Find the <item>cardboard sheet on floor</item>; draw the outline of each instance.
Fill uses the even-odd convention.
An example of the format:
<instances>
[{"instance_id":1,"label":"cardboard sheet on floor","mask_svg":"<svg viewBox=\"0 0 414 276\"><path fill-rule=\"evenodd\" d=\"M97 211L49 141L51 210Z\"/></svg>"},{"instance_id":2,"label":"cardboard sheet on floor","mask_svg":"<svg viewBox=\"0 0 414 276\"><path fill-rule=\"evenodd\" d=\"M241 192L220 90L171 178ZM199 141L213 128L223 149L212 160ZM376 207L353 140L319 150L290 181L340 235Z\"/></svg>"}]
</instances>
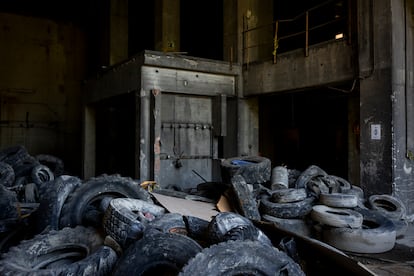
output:
<instances>
[{"instance_id":1,"label":"cardboard sheet on floor","mask_svg":"<svg viewBox=\"0 0 414 276\"><path fill-rule=\"evenodd\" d=\"M209 221L219 212L216 207L215 204L211 203L204 202L185 199L174 197L164 195L156 193L151 193L158 201L161 205L171 213L179 213L183 215L187 215L197 217Z\"/></svg>"}]
</instances>

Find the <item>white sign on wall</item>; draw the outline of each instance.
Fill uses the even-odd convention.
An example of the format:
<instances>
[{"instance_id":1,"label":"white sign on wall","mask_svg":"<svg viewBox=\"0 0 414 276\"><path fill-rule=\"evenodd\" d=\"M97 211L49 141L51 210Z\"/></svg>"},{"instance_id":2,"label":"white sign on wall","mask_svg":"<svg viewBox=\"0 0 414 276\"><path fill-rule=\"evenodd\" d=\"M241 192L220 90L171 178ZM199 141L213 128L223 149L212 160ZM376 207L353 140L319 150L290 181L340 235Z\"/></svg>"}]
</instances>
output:
<instances>
[{"instance_id":1,"label":"white sign on wall","mask_svg":"<svg viewBox=\"0 0 414 276\"><path fill-rule=\"evenodd\" d=\"M381 125L379 124L372 124L371 127L371 139L374 140L380 140L381 138Z\"/></svg>"}]
</instances>

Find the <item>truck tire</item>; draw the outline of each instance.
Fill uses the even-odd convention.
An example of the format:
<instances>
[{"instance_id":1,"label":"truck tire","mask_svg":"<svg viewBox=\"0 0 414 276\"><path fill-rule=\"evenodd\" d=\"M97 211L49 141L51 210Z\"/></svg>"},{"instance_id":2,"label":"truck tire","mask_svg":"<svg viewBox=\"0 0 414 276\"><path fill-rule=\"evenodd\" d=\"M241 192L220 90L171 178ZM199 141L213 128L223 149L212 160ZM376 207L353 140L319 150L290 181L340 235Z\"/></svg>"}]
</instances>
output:
<instances>
[{"instance_id":1,"label":"truck tire","mask_svg":"<svg viewBox=\"0 0 414 276\"><path fill-rule=\"evenodd\" d=\"M75 176L61 175L48 185L41 185L39 189L39 211L35 215L36 227L36 231L39 233L47 227L51 230L57 230L63 228L61 225L60 220L62 213L62 208L70 194L75 190L82 184L82 180Z\"/></svg>"},{"instance_id":2,"label":"truck tire","mask_svg":"<svg viewBox=\"0 0 414 276\"><path fill-rule=\"evenodd\" d=\"M205 275L213 276L230 275L302 275L306 275L299 265L285 253L280 251L274 247L255 241L246 241L233 241L223 242L204 249L188 262L179 275L182 276Z\"/></svg>"},{"instance_id":3,"label":"truck tire","mask_svg":"<svg viewBox=\"0 0 414 276\"><path fill-rule=\"evenodd\" d=\"M172 233L164 233L151 229L150 231L146 231L142 239L136 241L127 248L117 263L111 275L115 276L134 275L177 275L185 264L198 253L202 250L202 247L192 239L186 236ZM206 274L197 274L201 276Z\"/></svg>"},{"instance_id":4,"label":"truck tire","mask_svg":"<svg viewBox=\"0 0 414 276\"><path fill-rule=\"evenodd\" d=\"M111 236L124 250L130 241L141 238L143 232L149 221L161 216L165 213L165 209L150 202L144 200L133 198L115 198L110 201L103 218L103 224L106 234Z\"/></svg>"},{"instance_id":5,"label":"truck tire","mask_svg":"<svg viewBox=\"0 0 414 276\"><path fill-rule=\"evenodd\" d=\"M0 262L0 275L25 275L29 276L48 275L109 275L113 267L117 260L117 256L115 251L109 247L103 245L103 239L95 229L79 226L75 228L67 228L38 235L32 239L23 241L18 245L10 248L8 252L2 255Z\"/></svg>"},{"instance_id":6,"label":"truck tire","mask_svg":"<svg viewBox=\"0 0 414 276\"><path fill-rule=\"evenodd\" d=\"M79 225L102 227L102 221L105 210L102 210L101 205L103 199L108 198L136 198L153 203L151 197L148 191L144 190L137 182L128 177L123 177L117 174L111 175L104 174L98 177L92 178L82 184L70 194L63 206L60 222L60 227L72 227Z\"/></svg>"}]
</instances>

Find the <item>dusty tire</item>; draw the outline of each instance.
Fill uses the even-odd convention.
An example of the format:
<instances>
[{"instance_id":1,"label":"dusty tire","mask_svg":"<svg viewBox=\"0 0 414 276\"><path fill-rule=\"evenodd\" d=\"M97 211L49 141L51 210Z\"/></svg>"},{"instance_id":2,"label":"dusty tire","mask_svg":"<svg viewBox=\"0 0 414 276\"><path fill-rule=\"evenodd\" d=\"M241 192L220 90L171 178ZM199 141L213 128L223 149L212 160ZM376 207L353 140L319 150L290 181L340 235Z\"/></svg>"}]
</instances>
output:
<instances>
[{"instance_id":1,"label":"dusty tire","mask_svg":"<svg viewBox=\"0 0 414 276\"><path fill-rule=\"evenodd\" d=\"M42 185L47 182L53 181L55 178L55 177L52 171L47 166L43 165L38 165L32 168L31 177L32 181L40 187Z\"/></svg>"},{"instance_id":2,"label":"dusty tire","mask_svg":"<svg viewBox=\"0 0 414 276\"><path fill-rule=\"evenodd\" d=\"M200 243L204 244L208 242L208 227L210 222L206 220L193 216L183 216L183 219L186 225L188 236L193 239Z\"/></svg>"},{"instance_id":3,"label":"dusty tire","mask_svg":"<svg viewBox=\"0 0 414 276\"><path fill-rule=\"evenodd\" d=\"M235 175L231 180L231 186L235 197L236 205L238 209L241 214L249 219L256 220L260 220L260 215L258 207L256 200L253 194L250 190L243 176L239 175Z\"/></svg>"},{"instance_id":4,"label":"dusty tire","mask_svg":"<svg viewBox=\"0 0 414 276\"><path fill-rule=\"evenodd\" d=\"M37 185L34 183L29 183L25 185L24 190L24 202L27 203L34 203L39 202L39 193Z\"/></svg>"},{"instance_id":5,"label":"dusty tire","mask_svg":"<svg viewBox=\"0 0 414 276\"><path fill-rule=\"evenodd\" d=\"M339 191L342 193L343 193L351 189L352 187L352 186L348 181L343 178L337 176L331 175L329 176L337 183L339 187Z\"/></svg>"},{"instance_id":6,"label":"dusty tire","mask_svg":"<svg viewBox=\"0 0 414 276\"><path fill-rule=\"evenodd\" d=\"M350 194L334 193L321 193L319 196L319 203L330 207L347 208L352 208L357 207L358 203L358 197L355 195Z\"/></svg>"},{"instance_id":7,"label":"dusty tire","mask_svg":"<svg viewBox=\"0 0 414 276\"><path fill-rule=\"evenodd\" d=\"M115 276L134 275L177 275L184 265L199 252L202 250L202 247L196 242L187 236L169 233L162 233L155 230L145 232L143 238L131 244L118 261L111 275Z\"/></svg>"},{"instance_id":8,"label":"dusty tire","mask_svg":"<svg viewBox=\"0 0 414 276\"><path fill-rule=\"evenodd\" d=\"M304 219L287 219L279 218L272 216L264 214L262 217L262 220L268 222L275 224L278 228L298 234L303 236L307 236L310 237L312 233L310 226L308 225Z\"/></svg>"},{"instance_id":9,"label":"dusty tire","mask_svg":"<svg viewBox=\"0 0 414 276\"><path fill-rule=\"evenodd\" d=\"M382 194L384 195L371 195L368 199L369 205L372 210L375 210L380 212L386 216L387 217L393 219L401 219L405 217L406 213L406 208L402 202L397 198L390 195Z\"/></svg>"},{"instance_id":10,"label":"dusty tire","mask_svg":"<svg viewBox=\"0 0 414 276\"><path fill-rule=\"evenodd\" d=\"M275 203L271 201L269 195L263 194L260 201L259 209L262 215L265 214L270 215L276 217L289 219L296 218L301 218L305 216L310 213L312 209L313 203L316 199L313 197L308 197L305 199L297 202L285 203Z\"/></svg>"},{"instance_id":11,"label":"dusty tire","mask_svg":"<svg viewBox=\"0 0 414 276\"><path fill-rule=\"evenodd\" d=\"M40 155L36 155L35 158L39 163L48 167L53 173L56 178L64 173L64 161L59 158L55 156L47 154L38 154Z\"/></svg>"},{"instance_id":12,"label":"dusty tire","mask_svg":"<svg viewBox=\"0 0 414 276\"><path fill-rule=\"evenodd\" d=\"M60 218L62 214L62 209L64 204L71 193L79 187L82 183L81 179L73 176L61 175L48 185L41 185L39 189L39 211L35 213L36 223L36 231L39 233L47 227L51 230L57 230L62 228L60 222Z\"/></svg>"},{"instance_id":13,"label":"dusty tire","mask_svg":"<svg viewBox=\"0 0 414 276\"><path fill-rule=\"evenodd\" d=\"M271 172L271 163L270 159L264 157L258 156L243 156L241 157L237 157L226 159L221 162L221 174L223 183L230 184L232 178L236 175L240 175L244 178L247 183L252 184L258 184L265 183L270 180Z\"/></svg>"},{"instance_id":14,"label":"dusty tire","mask_svg":"<svg viewBox=\"0 0 414 276\"><path fill-rule=\"evenodd\" d=\"M0 219L17 218L18 218L19 215L18 210L18 202L17 195L13 191L9 191L7 188L0 184L0 211L1 209L0 215Z\"/></svg>"},{"instance_id":15,"label":"dusty tire","mask_svg":"<svg viewBox=\"0 0 414 276\"><path fill-rule=\"evenodd\" d=\"M202 250L196 257L192 258L179 275L182 276L205 275L213 276L230 275L305 275L300 266L289 257L286 253L282 252L275 248L256 241L227 241Z\"/></svg>"},{"instance_id":16,"label":"dusty tire","mask_svg":"<svg viewBox=\"0 0 414 276\"><path fill-rule=\"evenodd\" d=\"M12 187L15 180L15 174L13 168L8 164L4 162L0 162L0 184L4 185L6 187Z\"/></svg>"},{"instance_id":17,"label":"dusty tire","mask_svg":"<svg viewBox=\"0 0 414 276\"><path fill-rule=\"evenodd\" d=\"M60 221L60 227L73 227L77 225L91 225L97 227L101 227L104 211L101 207L102 200L105 198L133 198L140 199L153 203L149 193L140 186L139 183L128 177L124 177L114 174L116 175L102 175L96 178L92 178L85 182L70 194L62 208L62 215Z\"/></svg>"},{"instance_id":18,"label":"dusty tire","mask_svg":"<svg viewBox=\"0 0 414 276\"><path fill-rule=\"evenodd\" d=\"M360 213L350 209L346 208L339 208L329 207L325 205L316 205L312 207L312 211L310 214L312 219L320 224L335 227L339 227L360 228L362 225L363 217Z\"/></svg>"},{"instance_id":19,"label":"dusty tire","mask_svg":"<svg viewBox=\"0 0 414 276\"><path fill-rule=\"evenodd\" d=\"M259 241L266 244L271 245L271 242L267 236L259 229L247 218L238 214L230 212L221 212L214 217L210 222L208 228L208 232L211 244L214 244L231 240L246 240Z\"/></svg>"},{"instance_id":20,"label":"dusty tire","mask_svg":"<svg viewBox=\"0 0 414 276\"><path fill-rule=\"evenodd\" d=\"M22 145L15 145L17 146L12 146L4 149L0 151L0 161L3 162L7 163L13 167L14 168L19 165L26 159L30 156L26 148Z\"/></svg>"},{"instance_id":21,"label":"dusty tire","mask_svg":"<svg viewBox=\"0 0 414 276\"><path fill-rule=\"evenodd\" d=\"M79 226L75 228L67 228L57 231L52 231L45 234L35 236L33 239L23 241L18 245L10 248L8 252L2 255L0 262L0 275L28 275L26 276L46 275L109 275L117 259L115 251L109 247L103 245L103 238L99 235L95 229Z\"/></svg>"},{"instance_id":22,"label":"dusty tire","mask_svg":"<svg viewBox=\"0 0 414 276\"><path fill-rule=\"evenodd\" d=\"M272 202L279 203L288 203L301 201L305 199L306 199L307 195L306 190L303 188L296 189L294 188L286 188L288 189L284 189L276 190L272 191L271 196Z\"/></svg>"},{"instance_id":23,"label":"dusty tire","mask_svg":"<svg viewBox=\"0 0 414 276\"><path fill-rule=\"evenodd\" d=\"M165 213L165 209L150 202L133 198L115 198L110 201L109 205L106 209L103 219L103 224L105 232L113 238L122 248L126 248L129 241L137 239L141 237L149 221L161 216Z\"/></svg>"},{"instance_id":24,"label":"dusty tire","mask_svg":"<svg viewBox=\"0 0 414 276\"><path fill-rule=\"evenodd\" d=\"M390 220L380 213L371 210L357 209L362 214L364 219L362 227L357 229L343 228L327 228L322 230L322 240L327 243L339 249L351 252L360 253L380 253L388 251L394 247L396 239L396 231L394 225L391 220Z\"/></svg>"},{"instance_id":25,"label":"dusty tire","mask_svg":"<svg viewBox=\"0 0 414 276\"><path fill-rule=\"evenodd\" d=\"M16 177L16 178L24 176L27 177L31 177L31 173L34 167L40 165L40 164L34 157L30 156L29 156L18 165L14 167L13 167Z\"/></svg>"},{"instance_id":26,"label":"dusty tire","mask_svg":"<svg viewBox=\"0 0 414 276\"><path fill-rule=\"evenodd\" d=\"M306 188L309 181L316 177L321 177L329 175L323 170L319 167L315 165L311 165L304 171L300 174L296 181L295 186L297 188Z\"/></svg>"},{"instance_id":27,"label":"dusty tire","mask_svg":"<svg viewBox=\"0 0 414 276\"><path fill-rule=\"evenodd\" d=\"M157 217L153 220L148 223L148 227L150 227L159 231L163 233L173 233L177 234L188 235L187 227L182 214L176 213L166 213Z\"/></svg>"}]
</instances>

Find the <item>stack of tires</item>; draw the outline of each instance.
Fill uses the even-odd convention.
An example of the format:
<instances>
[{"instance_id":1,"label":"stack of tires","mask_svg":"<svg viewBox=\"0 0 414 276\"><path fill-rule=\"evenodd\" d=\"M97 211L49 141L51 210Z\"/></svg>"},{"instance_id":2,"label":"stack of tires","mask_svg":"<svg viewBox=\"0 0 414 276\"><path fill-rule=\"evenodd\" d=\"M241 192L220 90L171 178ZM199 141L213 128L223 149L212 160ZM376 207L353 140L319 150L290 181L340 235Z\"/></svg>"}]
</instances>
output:
<instances>
[{"instance_id":1,"label":"stack of tires","mask_svg":"<svg viewBox=\"0 0 414 276\"><path fill-rule=\"evenodd\" d=\"M394 248L397 236L405 231L404 227L397 227L397 225L403 225L402 220L403 213L399 211L391 213L396 215L395 220L380 210L374 203L376 198L382 198L384 202L395 203L395 210L401 210L405 209L401 202L389 195L371 195L366 202L359 188L353 187L345 192L326 193L322 192L319 196L318 203L312 208L311 217L315 223L319 239L337 248L348 252L357 253L381 253L386 252ZM402 222L397 224L397 220ZM351 190L358 190L356 192Z\"/></svg>"}]
</instances>

